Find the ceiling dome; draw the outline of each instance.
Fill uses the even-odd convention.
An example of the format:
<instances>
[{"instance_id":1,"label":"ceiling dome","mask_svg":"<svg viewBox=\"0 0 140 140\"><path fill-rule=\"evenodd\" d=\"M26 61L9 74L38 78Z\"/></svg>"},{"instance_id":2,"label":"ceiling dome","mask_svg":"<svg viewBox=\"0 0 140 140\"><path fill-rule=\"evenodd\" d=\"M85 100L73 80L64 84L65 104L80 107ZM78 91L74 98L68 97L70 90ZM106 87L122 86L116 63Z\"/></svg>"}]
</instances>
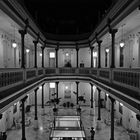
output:
<instances>
[{"instance_id":1,"label":"ceiling dome","mask_svg":"<svg viewBox=\"0 0 140 140\"><path fill-rule=\"evenodd\" d=\"M60 36L59 37L61 41L61 36L65 41L64 37L65 35L65 38L69 38L69 36L76 36L80 35L83 39L90 35L93 30L105 13L112 3L112 0L98 0L95 2L88 0L60 0L62 1L54 0L43 0L39 1L31 0L24 0L24 5L26 8L30 13L34 19L45 35L47 35L47 38L52 38L54 34L54 38L58 36Z\"/></svg>"}]
</instances>

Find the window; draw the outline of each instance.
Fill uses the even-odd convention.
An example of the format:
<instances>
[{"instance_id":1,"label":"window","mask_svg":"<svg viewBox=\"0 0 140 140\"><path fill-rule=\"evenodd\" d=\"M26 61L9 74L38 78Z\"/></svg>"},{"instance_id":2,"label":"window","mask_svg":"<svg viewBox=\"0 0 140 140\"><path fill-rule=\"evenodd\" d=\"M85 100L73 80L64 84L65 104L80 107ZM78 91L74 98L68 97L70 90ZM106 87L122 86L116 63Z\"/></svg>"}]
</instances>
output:
<instances>
[{"instance_id":1,"label":"window","mask_svg":"<svg viewBox=\"0 0 140 140\"><path fill-rule=\"evenodd\" d=\"M54 52L50 52L50 58L55 58L55 53Z\"/></svg>"},{"instance_id":2,"label":"window","mask_svg":"<svg viewBox=\"0 0 140 140\"><path fill-rule=\"evenodd\" d=\"M50 88L55 88L55 83L50 83Z\"/></svg>"}]
</instances>

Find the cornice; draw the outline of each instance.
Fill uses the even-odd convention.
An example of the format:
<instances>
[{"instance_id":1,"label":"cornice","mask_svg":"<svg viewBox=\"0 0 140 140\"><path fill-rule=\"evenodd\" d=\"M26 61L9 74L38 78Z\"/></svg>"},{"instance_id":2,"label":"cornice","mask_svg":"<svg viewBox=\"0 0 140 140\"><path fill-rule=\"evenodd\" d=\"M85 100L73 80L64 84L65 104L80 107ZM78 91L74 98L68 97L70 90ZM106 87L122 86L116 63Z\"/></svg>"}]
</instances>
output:
<instances>
[{"instance_id":1,"label":"cornice","mask_svg":"<svg viewBox=\"0 0 140 140\"><path fill-rule=\"evenodd\" d=\"M98 34L98 38L100 38L104 35L109 31L107 24L108 19L111 19L111 23L110 24L111 28L113 28L124 18L128 15L135 9L139 6L140 3L139 0L119 0L110 10L106 15L104 18L96 28L93 32L91 36L89 38L90 42L92 42L92 44L96 42L95 36L96 32Z\"/></svg>"}]
</instances>

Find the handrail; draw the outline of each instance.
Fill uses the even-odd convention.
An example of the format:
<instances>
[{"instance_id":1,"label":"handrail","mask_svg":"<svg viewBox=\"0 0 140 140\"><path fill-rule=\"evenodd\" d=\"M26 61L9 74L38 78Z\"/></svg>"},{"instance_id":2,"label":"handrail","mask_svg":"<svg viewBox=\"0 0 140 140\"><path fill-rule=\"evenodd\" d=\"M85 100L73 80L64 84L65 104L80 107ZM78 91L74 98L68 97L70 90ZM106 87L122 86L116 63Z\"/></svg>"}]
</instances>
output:
<instances>
[{"instance_id":1,"label":"handrail","mask_svg":"<svg viewBox=\"0 0 140 140\"><path fill-rule=\"evenodd\" d=\"M65 68L32 68L28 69L12 68L6 68L8 69L2 68L0 70L0 91L1 91L9 87L15 86L22 83L25 83L38 77L42 76L55 75L53 76L62 75L83 75L92 76L100 80L100 79L109 83L111 83L133 90L139 93L140 85L140 69L136 68L138 69L119 68L110 69L108 68L99 68L101 69L93 68L67 68L63 67Z\"/></svg>"}]
</instances>

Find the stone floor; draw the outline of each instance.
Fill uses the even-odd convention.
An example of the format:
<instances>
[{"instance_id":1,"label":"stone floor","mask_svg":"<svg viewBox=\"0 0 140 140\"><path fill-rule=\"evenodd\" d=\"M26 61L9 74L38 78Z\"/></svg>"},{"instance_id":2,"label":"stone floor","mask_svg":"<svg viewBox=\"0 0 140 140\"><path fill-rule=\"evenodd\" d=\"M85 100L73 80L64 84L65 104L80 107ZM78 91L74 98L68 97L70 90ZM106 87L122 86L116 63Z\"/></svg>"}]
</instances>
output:
<instances>
[{"instance_id":1,"label":"stone floor","mask_svg":"<svg viewBox=\"0 0 140 140\"><path fill-rule=\"evenodd\" d=\"M47 106L45 108L45 115L42 116L40 107L38 107L38 119L39 129L34 129L34 107L31 108L31 112L27 114L26 113L26 117L31 117L31 124L28 126L26 126L26 140L49 140L50 131L50 127L51 127L53 121L53 117L52 108L51 108ZM96 128L96 124L95 126L97 119L97 109L96 107L95 116L93 113L88 107L82 107L81 116L82 121L87 138L88 136L87 140L90 140L90 127L93 126ZM109 123L108 125L104 123L104 120L110 118L106 109L102 109L102 113L101 111L102 117L101 126L101 130L96 130L95 133L95 140L109 140L110 138L110 127ZM115 140L130 140L129 136L127 132L123 127L115 125L115 130L114 134L115 136ZM15 127L13 128L7 132L7 140L21 140L21 128L17 129ZM76 115L76 110L74 109L60 109L59 111L59 115Z\"/></svg>"}]
</instances>

